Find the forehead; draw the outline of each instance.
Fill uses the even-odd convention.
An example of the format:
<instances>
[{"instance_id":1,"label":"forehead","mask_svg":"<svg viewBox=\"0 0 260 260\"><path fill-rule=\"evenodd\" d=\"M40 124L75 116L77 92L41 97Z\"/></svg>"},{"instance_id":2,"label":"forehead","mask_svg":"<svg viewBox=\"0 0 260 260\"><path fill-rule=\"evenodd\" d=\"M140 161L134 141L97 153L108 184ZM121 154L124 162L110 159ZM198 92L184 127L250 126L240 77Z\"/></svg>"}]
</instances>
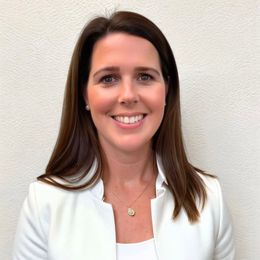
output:
<instances>
[{"instance_id":1,"label":"forehead","mask_svg":"<svg viewBox=\"0 0 260 260\"><path fill-rule=\"evenodd\" d=\"M156 49L151 42L143 38L136 36L131 35L124 33L111 33L97 41L95 45L94 45L91 62L91 69L96 69L102 66L150 66L152 65L158 69L160 68L159 55Z\"/></svg>"}]
</instances>

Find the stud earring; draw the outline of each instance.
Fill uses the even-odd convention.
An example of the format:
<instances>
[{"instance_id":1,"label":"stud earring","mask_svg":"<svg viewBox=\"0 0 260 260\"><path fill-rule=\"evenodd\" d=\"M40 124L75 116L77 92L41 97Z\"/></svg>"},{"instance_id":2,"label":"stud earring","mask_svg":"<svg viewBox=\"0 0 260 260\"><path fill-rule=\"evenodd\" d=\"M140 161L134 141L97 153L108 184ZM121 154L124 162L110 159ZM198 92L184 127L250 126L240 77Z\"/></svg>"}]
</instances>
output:
<instances>
[{"instance_id":1,"label":"stud earring","mask_svg":"<svg viewBox=\"0 0 260 260\"><path fill-rule=\"evenodd\" d=\"M88 112L90 109L89 105L86 105L85 108Z\"/></svg>"}]
</instances>

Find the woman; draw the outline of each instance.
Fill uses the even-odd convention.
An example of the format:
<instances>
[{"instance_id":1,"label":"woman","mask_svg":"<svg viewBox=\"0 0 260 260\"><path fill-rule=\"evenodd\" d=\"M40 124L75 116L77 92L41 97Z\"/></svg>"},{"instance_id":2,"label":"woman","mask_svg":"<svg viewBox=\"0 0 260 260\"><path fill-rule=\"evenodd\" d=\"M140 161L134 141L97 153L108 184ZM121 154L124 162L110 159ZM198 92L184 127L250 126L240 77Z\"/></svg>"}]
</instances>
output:
<instances>
[{"instance_id":1,"label":"woman","mask_svg":"<svg viewBox=\"0 0 260 260\"><path fill-rule=\"evenodd\" d=\"M45 173L38 177L38 181L31 184L29 194L23 205L17 232L13 259L50 259L54 260L113 259L159 259L198 260L221 259L229 260L234 259L234 249L231 224L217 179L192 166L188 161L184 150L181 131L180 104L178 74L173 54L169 45L161 31L148 19L138 14L130 12L116 12L109 18L100 17L93 20L82 31L74 51L68 76L60 132L56 145Z\"/></svg>"}]
</instances>

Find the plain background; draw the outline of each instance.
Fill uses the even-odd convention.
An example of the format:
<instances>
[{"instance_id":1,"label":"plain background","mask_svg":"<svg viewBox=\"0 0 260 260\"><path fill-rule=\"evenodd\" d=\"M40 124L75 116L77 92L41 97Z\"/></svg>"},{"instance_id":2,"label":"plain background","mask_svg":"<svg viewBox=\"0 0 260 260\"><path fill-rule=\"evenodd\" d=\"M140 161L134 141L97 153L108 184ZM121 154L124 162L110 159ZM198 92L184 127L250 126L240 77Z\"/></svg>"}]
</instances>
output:
<instances>
[{"instance_id":1,"label":"plain background","mask_svg":"<svg viewBox=\"0 0 260 260\"><path fill-rule=\"evenodd\" d=\"M233 218L238 260L257 260L260 256L260 103L260 38L259 32L260 24L259 17L260 11L259 2L251 0L222 1L208 0L190 1L186 0L112 1L97 0L93 1L43 1L1 0L0 5L0 44L1 49L0 60L1 67L0 112L1 125L0 136L0 259L11 259L11 251L17 222L22 203L27 193L29 184L39 175L43 173L54 146L58 131L67 72L72 52L79 33L86 22L95 16L110 13L114 10L130 10L138 12L148 17L160 27L170 42L176 59L180 75L183 130L188 155L193 164L219 177Z\"/></svg>"}]
</instances>

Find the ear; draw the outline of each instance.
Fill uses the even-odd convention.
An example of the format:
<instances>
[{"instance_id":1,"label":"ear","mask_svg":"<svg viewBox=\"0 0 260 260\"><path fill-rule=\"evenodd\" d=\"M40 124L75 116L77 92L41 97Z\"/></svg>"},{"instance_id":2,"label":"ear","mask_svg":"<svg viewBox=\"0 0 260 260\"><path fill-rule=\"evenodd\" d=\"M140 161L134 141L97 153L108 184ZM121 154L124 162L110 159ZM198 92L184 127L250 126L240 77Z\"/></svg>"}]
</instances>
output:
<instances>
[{"instance_id":1,"label":"ear","mask_svg":"<svg viewBox=\"0 0 260 260\"><path fill-rule=\"evenodd\" d=\"M87 90L85 89L83 97L85 102L85 108L88 112L90 109L88 101Z\"/></svg>"}]
</instances>

